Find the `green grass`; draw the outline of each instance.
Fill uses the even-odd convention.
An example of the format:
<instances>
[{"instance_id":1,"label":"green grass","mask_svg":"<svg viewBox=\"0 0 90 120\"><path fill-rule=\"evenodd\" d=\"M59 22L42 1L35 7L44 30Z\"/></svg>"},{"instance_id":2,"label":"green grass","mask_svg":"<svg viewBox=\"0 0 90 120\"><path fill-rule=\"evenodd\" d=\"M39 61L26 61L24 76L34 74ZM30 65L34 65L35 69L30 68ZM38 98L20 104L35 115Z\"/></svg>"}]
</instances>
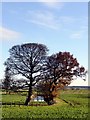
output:
<instances>
[{"instance_id":1,"label":"green grass","mask_svg":"<svg viewBox=\"0 0 90 120\"><path fill-rule=\"evenodd\" d=\"M88 94L63 94L59 97L62 99L63 99L68 102L73 104L74 105L84 106L88 106L88 98L89 98Z\"/></svg>"},{"instance_id":2,"label":"green grass","mask_svg":"<svg viewBox=\"0 0 90 120\"><path fill-rule=\"evenodd\" d=\"M57 103L51 106L27 106L19 105L21 106L15 105L17 106L11 105L13 106L7 105L3 105L2 110L2 118L5 119L5 118L18 120L21 119L19 120L26 119L32 119L32 120L36 119L36 118L40 120L42 117L42 120L45 119L47 120L52 119L50 120L54 119L55 120L56 118L59 119L64 119L62 120L70 119L68 120L73 119L83 119L87 120L88 112L88 101L90 98L88 95L89 91L83 90L69 90L65 91L61 91L60 97L56 98ZM6 103L13 101L16 103L21 101L21 99L23 104L25 101L26 96L22 95L15 94L13 95L2 95L2 102L8 102Z\"/></svg>"},{"instance_id":3,"label":"green grass","mask_svg":"<svg viewBox=\"0 0 90 120\"><path fill-rule=\"evenodd\" d=\"M86 108L82 107L76 107L74 108L68 105L64 105L62 106L45 106L39 107L41 106L35 107L36 106L32 107L31 106L25 107L26 106L17 107L19 106L15 107L11 107L11 108L9 107L3 108L3 112L2 117L5 118L28 118L26 117L31 118L65 118L63 119L68 118L86 118L87 116L87 112L88 112Z\"/></svg>"},{"instance_id":4,"label":"green grass","mask_svg":"<svg viewBox=\"0 0 90 120\"><path fill-rule=\"evenodd\" d=\"M2 96L2 103L8 103L6 104L13 103L17 103L15 104L20 103L24 104L26 97L27 96L23 96L18 94L10 94L12 95L8 94L7 95L5 94L3 95Z\"/></svg>"}]
</instances>

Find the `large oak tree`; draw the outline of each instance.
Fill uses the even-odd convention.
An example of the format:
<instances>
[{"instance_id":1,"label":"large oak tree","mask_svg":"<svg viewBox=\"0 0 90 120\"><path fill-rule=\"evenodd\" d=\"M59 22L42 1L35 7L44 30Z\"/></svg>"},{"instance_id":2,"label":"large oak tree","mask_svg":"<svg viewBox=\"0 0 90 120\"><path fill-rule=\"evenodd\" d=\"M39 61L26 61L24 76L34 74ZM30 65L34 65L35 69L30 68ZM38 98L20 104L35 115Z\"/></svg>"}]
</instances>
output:
<instances>
[{"instance_id":1,"label":"large oak tree","mask_svg":"<svg viewBox=\"0 0 90 120\"><path fill-rule=\"evenodd\" d=\"M58 94L56 93L58 88L62 88L70 84L72 80L73 80L78 77L80 77L84 78L86 74L85 68L84 67L80 67L80 66L76 58L72 57L74 56L69 53L71 52L61 52L57 53L47 57L46 64L46 65L43 71L43 77L44 81L39 83L38 87L40 90L45 96L45 101L49 104L55 103L53 102L53 98ZM47 90L46 88L47 85Z\"/></svg>"},{"instance_id":2,"label":"large oak tree","mask_svg":"<svg viewBox=\"0 0 90 120\"><path fill-rule=\"evenodd\" d=\"M28 95L25 102L25 105L29 105L28 104L31 99L32 91L32 86L33 86L41 79L39 79L41 74L40 74L42 70L43 65L45 60L46 55L48 50L46 46L42 44L32 43L29 43L25 44L13 46L9 51L10 53L10 56L5 63L5 64L10 70L12 75L15 75L20 74L28 79L29 79L29 85L28 83L29 88Z\"/></svg>"}]
</instances>

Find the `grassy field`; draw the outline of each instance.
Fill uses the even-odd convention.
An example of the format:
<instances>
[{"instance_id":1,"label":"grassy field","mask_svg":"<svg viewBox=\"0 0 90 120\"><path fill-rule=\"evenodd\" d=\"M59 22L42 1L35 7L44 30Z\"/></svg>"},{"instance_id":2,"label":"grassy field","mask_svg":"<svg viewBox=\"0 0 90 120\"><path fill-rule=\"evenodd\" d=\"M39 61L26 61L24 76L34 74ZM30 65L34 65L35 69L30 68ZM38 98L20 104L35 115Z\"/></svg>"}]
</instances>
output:
<instances>
[{"instance_id":1,"label":"grassy field","mask_svg":"<svg viewBox=\"0 0 90 120\"><path fill-rule=\"evenodd\" d=\"M15 94L7 95L3 94L2 97L2 103L5 105L2 105L2 118L3 120L5 119L14 120L12 119L19 120L28 120L32 119L32 120L36 119L40 120L41 119L50 120L48 119L54 120L58 119L59 120L61 119L65 120L76 119L87 120L88 118L88 109L89 105L88 104L88 100L90 99L89 92L88 90L63 90L59 92L61 93L60 94L56 100L56 104L49 106L25 106L20 104L24 104L26 96L24 95L26 94ZM15 103L13 104L11 106L11 103Z\"/></svg>"}]
</instances>

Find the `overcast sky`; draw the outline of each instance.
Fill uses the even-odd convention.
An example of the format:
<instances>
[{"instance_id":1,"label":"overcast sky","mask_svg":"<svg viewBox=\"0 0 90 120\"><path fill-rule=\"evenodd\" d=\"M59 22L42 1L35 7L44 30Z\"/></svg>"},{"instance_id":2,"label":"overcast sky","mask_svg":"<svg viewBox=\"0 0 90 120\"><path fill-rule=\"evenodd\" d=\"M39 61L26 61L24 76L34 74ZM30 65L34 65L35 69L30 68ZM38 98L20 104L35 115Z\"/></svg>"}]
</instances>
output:
<instances>
[{"instance_id":1,"label":"overcast sky","mask_svg":"<svg viewBox=\"0 0 90 120\"><path fill-rule=\"evenodd\" d=\"M0 21L0 38L1 40L1 32L3 32L3 37L2 42L0 39L0 46L2 43L2 54L0 71L0 78L3 78L4 72L4 68L3 64L5 60L9 57L9 53L8 50L14 45L25 43L33 42L45 44L49 49L49 55L61 51L67 51L74 55L77 59L81 66L84 66L87 70L88 68L88 3L86 2L55 2L57 0L54 0L54 3L52 2L21 2L9 3L11 2L6 3L2 3L2 13L2 25ZM88 81L84 82L81 80L77 80L70 85L88 85Z\"/></svg>"}]
</instances>

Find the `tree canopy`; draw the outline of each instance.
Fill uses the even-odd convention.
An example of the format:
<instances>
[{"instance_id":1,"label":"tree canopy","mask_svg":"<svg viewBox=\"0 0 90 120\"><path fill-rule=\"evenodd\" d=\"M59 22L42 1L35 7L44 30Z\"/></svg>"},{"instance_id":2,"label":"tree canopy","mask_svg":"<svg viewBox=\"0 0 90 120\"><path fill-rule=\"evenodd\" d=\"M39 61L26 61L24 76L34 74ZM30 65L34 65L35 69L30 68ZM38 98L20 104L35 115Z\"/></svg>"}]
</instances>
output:
<instances>
[{"instance_id":1,"label":"tree canopy","mask_svg":"<svg viewBox=\"0 0 90 120\"><path fill-rule=\"evenodd\" d=\"M44 73L47 79L49 78L50 80L51 78L54 83L58 81L57 80L61 78L62 80L62 78L70 80L70 81L74 79L74 78L79 76L80 77L84 77L85 75L85 69L84 67L80 67L80 66L76 58L72 57L74 56L69 53L71 52L61 52L57 53L47 57L46 66L46 70L44 70Z\"/></svg>"},{"instance_id":2,"label":"tree canopy","mask_svg":"<svg viewBox=\"0 0 90 120\"><path fill-rule=\"evenodd\" d=\"M33 43L29 43L27 44L17 45L12 47L9 51L10 52L10 56L5 63L5 64L10 70L12 75L15 75L20 74L28 79L31 79L32 76L33 81L32 79L33 85L37 82L35 81L38 76L40 75L40 71L42 70L43 62L46 55L46 53L48 50L46 46L41 44ZM37 73L39 74L36 74Z\"/></svg>"}]
</instances>

